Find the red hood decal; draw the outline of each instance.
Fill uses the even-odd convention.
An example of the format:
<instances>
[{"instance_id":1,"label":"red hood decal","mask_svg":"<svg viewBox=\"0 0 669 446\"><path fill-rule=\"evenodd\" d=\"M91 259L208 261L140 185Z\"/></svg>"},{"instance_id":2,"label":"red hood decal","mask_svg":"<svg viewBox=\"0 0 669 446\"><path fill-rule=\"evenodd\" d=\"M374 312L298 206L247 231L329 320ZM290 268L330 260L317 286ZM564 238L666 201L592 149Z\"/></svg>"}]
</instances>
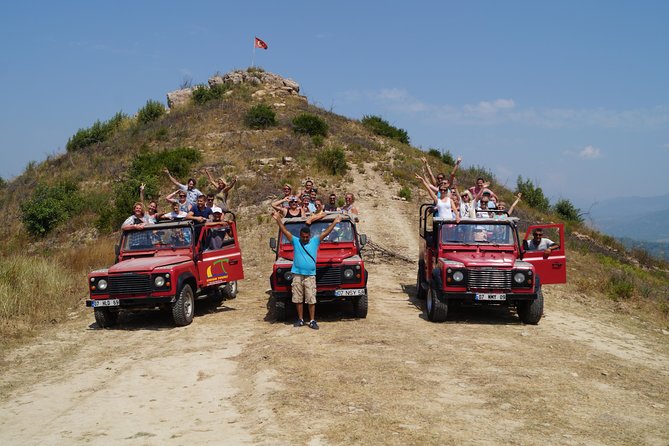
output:
<instances>
[{"instance_id":1,"label":"red hood decal","mask_svg":"<svg viewBox=\"0 0 669 446\"><path fill-rule=\"evenodd\" d=\"M516 255L512 252L492 251L484 250L482 251L477 251L453 253L448 253L443 256L442 259L455 261L463 263L467 267L496 267L501 268L505 267L512 268L516 259Z\"/></svg>"},{"instance_id":2,"label":"red hood decal","mask_svg":"<svg viewBox=\"0 0 669 446\"><path fill-rule=\"evenodd\" d=\"M112 266L108 270L109 274L116 274L130 272L138 272L143 271L148 272L152 271L156 268L180 263L192 261L192 260L189 256L179 255L173 256L161 256L138 258L125 260Z\"/></svg>"}]
</instances>

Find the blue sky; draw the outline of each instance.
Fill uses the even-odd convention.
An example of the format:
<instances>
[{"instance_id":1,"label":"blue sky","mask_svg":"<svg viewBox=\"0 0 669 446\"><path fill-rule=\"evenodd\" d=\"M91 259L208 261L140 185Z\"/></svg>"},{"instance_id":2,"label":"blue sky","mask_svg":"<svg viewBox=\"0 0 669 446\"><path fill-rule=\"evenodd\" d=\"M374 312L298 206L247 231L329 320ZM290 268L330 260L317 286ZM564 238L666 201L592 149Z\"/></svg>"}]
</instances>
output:
<instances>
[{"instance_id":1,"label":"blue sky","mask_svg":"<svg viewBox=\"0 0 669 446\"><path fill-rule=\"evenodd\" d=\"M373 113L408 131L413 145L446 150L463 157L465 165L486 165L501 182L513 187L519 174L534 180L553 201L566 197L585 210L596 200L619 196L654 196L668 193L664 172L669 162L669 1L574 1L552 2L523 1L305 2L212 2L132 1L98 2L65 0L61 2L5 2L0 13L0 150L3 156L0 175L8 179L22 172L27 163L63 151L68 138L80 128L90 126L96 119L108 119L120 110L133 115L149 98L164 101L166 92L176 89L186 78L200 84L213 74L250 66L254 34L266 41L270 49L256 52L256 65L299 82L311 102L354 119Z\"/></svg>"}]
</instances>

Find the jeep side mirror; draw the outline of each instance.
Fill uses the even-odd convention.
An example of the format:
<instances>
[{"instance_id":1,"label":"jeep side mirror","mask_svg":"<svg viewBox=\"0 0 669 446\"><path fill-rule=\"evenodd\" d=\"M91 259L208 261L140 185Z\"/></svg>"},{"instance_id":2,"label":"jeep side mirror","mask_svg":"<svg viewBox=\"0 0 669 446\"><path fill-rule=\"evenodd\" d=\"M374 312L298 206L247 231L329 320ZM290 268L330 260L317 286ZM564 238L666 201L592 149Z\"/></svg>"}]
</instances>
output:
<instances>
[{"instance_id":1,"label":"jeep side mirror","mask_svg":"<svg viewBox=\"0 0 669 446\"><path fill-rule=\"evenodd\" d=\"M269 244L272 251L276 252L277 248L277 243L275 238L273 236L270 240Z\"/></svg>"},{"instance_id":2,"label":"jeep side mirror","mask_svg":"<svg viewBox=\"0 0 669 446\"><path fill-rule=\"evenodd\" d=\"M367 243L367 239L366 234L360 234L359 237L361 248L363 248Z\"/></svg>"}]
</instances>

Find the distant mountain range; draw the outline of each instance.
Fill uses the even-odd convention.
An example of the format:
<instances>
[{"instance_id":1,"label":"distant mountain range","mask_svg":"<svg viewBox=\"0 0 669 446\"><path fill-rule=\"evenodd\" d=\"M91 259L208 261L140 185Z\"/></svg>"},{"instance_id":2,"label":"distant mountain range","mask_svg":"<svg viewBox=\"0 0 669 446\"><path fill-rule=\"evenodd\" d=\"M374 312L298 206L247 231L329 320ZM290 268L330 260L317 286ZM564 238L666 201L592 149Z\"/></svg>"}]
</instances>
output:
<instances>
[{"instance_id":1,"label":"distant mountain range","mask_svg":"<svg viewBox=\"0 0 669 446\"><path fill-rule=\"evenodd\" d=\"M644 249L656 257L669 260L669 194L653 197L622 197L604 200L594 204L585 218L591 225L600 231L619 239L628 247L638 247Z\"/></svg>"}]
</instances>

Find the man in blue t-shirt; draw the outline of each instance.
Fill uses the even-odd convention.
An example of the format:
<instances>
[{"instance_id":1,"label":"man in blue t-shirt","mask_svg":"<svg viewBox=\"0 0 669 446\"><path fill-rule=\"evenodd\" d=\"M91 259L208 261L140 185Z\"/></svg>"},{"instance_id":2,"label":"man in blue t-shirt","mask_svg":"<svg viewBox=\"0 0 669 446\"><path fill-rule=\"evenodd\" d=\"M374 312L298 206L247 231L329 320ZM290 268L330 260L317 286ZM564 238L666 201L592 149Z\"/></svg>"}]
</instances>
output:
<instances>
[{"instance_id":1,"label":"man in blue t-shirt","mask_svg":"<svg viewBox=\"0 0 669 446\"><path fill-rule=\"evenodd\" d=\"M277 222L281 231L294 248L294 258L291 270L293 274L292 287L292 302L296 304L298 318L294 325L299 327L304 325L303 314L303 304L307 303L310 318L309 327L316 330L319 328L315 318L316 290L316 260L319 246L322 240L326 238L335 227L342 219L342 215L337 215L332 223L318 236L312 238L309 226L301 227L299 238L294 237L282 222L282 217L280 213L274 212L273 217Z\"/></svg>"}]
</instances>

